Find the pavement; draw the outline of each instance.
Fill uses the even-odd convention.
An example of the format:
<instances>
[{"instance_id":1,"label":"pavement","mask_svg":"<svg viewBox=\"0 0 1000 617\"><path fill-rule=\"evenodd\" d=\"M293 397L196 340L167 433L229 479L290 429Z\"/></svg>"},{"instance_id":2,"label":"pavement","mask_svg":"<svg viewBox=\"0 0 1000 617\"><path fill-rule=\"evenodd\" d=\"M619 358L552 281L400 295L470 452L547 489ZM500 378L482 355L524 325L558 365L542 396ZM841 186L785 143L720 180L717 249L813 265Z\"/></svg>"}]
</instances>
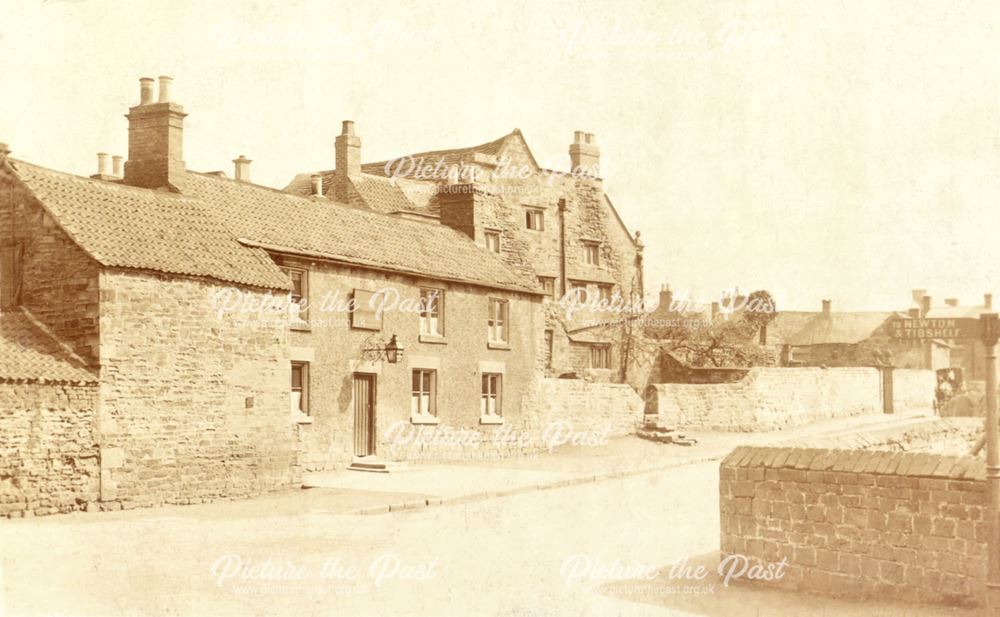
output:
<instances>
[{"instance_id":1,"label":"pavement","mask_svg":"<svg viewBox=\"0 0 1000 617\"><path fill-rule=\"evenodd\" d=\"M317 615L506 615L777 617L973 617L976 611L840 600L784 592L753 583L728 588L714 580L682 585L670 576L671 566L682 560L712 566L719 548L718 459L739 443L783 443L921 425L930 417L878 417L837 421L769 435L702 435L699 445L685 448L623 438L590 448L567 448L533 459L411 467L409 471L386 474L350 472L330 488L289 491L243 501L101 513L80 513L0 522L0 615ZM383 516L356 516L356 510L424 500L422 507ZM451 499L451 507L426 507L427 500ZM595 483L598 474L620 473L615 479ZM358 490L358 482L380 483L375 490ZM540 491L554 482L567 484Z\"/></svg>"},{"instance_id":2,"label":"pavement","mask_svg":"<svg viewBox=\"0 0 1000 617\"><path fill-rule=\"evenodd\" d=\"M803 445L827 447L854 447L877 440L890 439L893 434L941 421L928 411L904 414L859 416L822 421L786 430L762 433L700 432L684 433L696 440L696 444L688 446L658 443L632 436L613 438L600 445L559 447L553 451L520 458L450 463L404 463L393 465L389 474L347 470L307 473L303 488L336 494L336 512L363 515L379 514L502 497L529 491L550 489L602 481L667 469L681 465L720 460L739 445Z\"/></svg>"}]
</instances>

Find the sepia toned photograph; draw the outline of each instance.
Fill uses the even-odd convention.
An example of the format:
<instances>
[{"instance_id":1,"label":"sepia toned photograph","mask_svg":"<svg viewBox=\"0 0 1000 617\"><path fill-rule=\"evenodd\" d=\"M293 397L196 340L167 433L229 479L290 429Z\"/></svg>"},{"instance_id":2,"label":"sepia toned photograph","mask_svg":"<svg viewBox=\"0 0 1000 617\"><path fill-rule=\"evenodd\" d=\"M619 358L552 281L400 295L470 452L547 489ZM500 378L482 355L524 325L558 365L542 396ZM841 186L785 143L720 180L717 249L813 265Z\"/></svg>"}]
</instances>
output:
<instances>
[{"instance_id":1,"label":"sepia toned photograph","mask_svg":"<svg viewBox=\"0 0 1000 617\"><path fill-rule=\"evenodd\" d=\"M997 395L1000 277L1000 4L992 0L626 0L349 2L344 0L0 0L0 530L0 617L397 617L1000 617L1000 422Z\"/></svg>"}]
</instances>

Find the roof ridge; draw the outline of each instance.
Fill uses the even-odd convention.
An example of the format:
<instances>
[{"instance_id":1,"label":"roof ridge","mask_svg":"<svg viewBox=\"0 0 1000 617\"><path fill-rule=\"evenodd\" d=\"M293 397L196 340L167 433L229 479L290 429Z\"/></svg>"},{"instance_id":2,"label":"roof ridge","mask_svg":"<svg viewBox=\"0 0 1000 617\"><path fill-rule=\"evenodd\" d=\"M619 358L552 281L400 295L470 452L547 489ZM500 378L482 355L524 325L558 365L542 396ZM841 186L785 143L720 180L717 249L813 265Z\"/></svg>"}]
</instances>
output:
<instances>
[{"instance_id":1,"label":"roof ridge","mask_svg":"<svg viewBox=\"0 0 1000 617\"><path fill-rule=\"evenodd\" d=\"M84 183L114 190L166 197L171 199L192 201L197 198L170 191L135 186L118 181L111 181L98 178L93 178L55 169L20 159L10 159L16 174L20 175L19 165L23 165L41 172L60 176Z\"/></svg>"},{"instance_id":2,"label":"roof ridge","mask_svg":"<svg viewBox=\"0 0 1000 617\"><path fill-rule=\"evenodd\" d=\"M392 158L376 161L366 163L362 163L362 167L366 165L372 165L381 164L401 158L404 156L413 157L456 153L465 152L473 152L498 143L502 142L519 133L519 129L514 130L500 137L478 145L454 148L447 148L443 149L419 152L399 156Z\"/></svg>"}]
</instances>

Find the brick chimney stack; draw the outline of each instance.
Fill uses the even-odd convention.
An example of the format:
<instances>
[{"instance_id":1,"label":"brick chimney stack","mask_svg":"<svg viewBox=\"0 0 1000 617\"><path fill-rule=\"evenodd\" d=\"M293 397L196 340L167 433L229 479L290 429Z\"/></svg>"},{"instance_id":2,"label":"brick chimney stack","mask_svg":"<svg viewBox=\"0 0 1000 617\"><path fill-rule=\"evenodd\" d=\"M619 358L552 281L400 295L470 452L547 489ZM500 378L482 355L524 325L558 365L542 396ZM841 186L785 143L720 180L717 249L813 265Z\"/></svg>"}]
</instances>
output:
<instances>
[{"instance_id":1,"label":"brick chimney stack","mask_svg":"<svg viewBox=\"0 0 1000 617\"><path fill-rule=\"evenodd\" d=\"M246 182L250 182L250 164L252 161L241 154L237 159L233 159L234 167L234 176L237 181Z\"/></svg>"},{"instance_id":2,"label":"brick chimney stack","mask_svg":"<svg viewBox=\"0 0 1000 617\"><path fill-rule=\"evenodd\" d=\"M984 294L984 307L987 309L992 309L992 297L993 297L991 293L988 293Z\"/></svg>"},{"instance_id":3,"label":"brick chimney stack","mask_svg":"<svg viewBox=\"0 0 1000 617\"><path fill-rule=\"evenodd\" d=\"M921 309L920 315L923 319L927 316L931 309L932 298L928 295L924 295L921 300Z\"/></svg>"},{"instance_id":4,"label":"brick chimney stack","mask_svg":"<svg viewBox=\"0 0 1000 617\"><path fill-rule=\"evenodd\" d=\"M4 164L11 153L12 152L8 144L0 141L0 164Z\"/></svg>"},{"instance_id":5,"label":"brick chimney stack","mask_svg":"<svg viewBox=\"0 0 1000 617\"><path fill-rule=\"evenodd\" d=\"M361 139L355 133L354 122L350 120L344 120L342 124L342 133L335 139L336 173L336 179L334 187L335 197L338 201L348 202L348 177L361 174Z\"/></svg>"},{"instance_id":6,"label":"brick chimney stack","mask_svg":"<svg viewBox=\"0 0 1000 617\"><path fill-rule=\"evenodd\" d=\"M832 305L831 300L825 298L822 302L822 312L825 317L829 317L831 314L831 307Z\"/></svg>"},{"instance_id":7,"label":"brick chimney stack","mask_svg":"<svg viewBox=\"0 0 1000 617\"><path fill-rule=\"evenodd\" d=\"M958 307L959 305L959 299L957 298L947 298L944 302L946 306L951 307Z\"/></svg>"},{"instance_id":8,"label":"brick chimney stack","mask_svg":"<svg viewBox=\"0 0 1000 617\"><path fill-rule=\"evenodd\" d=\"M163 75L159 79L159 102L153 102L153 78L140 78L140 103L130 109L126 117L129 121L128 159L124 166L124 183L147 188L173 188L172 180L184 172L185 166L183 159L183 120L186 116L182 106L170 100L172 78Z\"/></svg>"},{"instance_id":9,"label":"brick chimney stack","mask_svg":"<svg viewBox=\"0 0 1000 617\"><path fill-rule=\"evenodd\" d=\"M672 304L673 302L673 294L668 283L661 287L659 295L660 306L662 311L673 312Z\"/></svg>"},{"instance_id":10,"label":"brick chimney stack","mask_svg":"<svg viewBox=\"0 0 1000 617\"><path fill-rule=\"evenodd\" d=\"M600 155L595 136L590 133L586 133L582 131L575 131L574 136L574 141L569 147L569 152L571 160L571 173L578 173L594 177L600 177L599 163Z\"/></svg>"}]
</instances>

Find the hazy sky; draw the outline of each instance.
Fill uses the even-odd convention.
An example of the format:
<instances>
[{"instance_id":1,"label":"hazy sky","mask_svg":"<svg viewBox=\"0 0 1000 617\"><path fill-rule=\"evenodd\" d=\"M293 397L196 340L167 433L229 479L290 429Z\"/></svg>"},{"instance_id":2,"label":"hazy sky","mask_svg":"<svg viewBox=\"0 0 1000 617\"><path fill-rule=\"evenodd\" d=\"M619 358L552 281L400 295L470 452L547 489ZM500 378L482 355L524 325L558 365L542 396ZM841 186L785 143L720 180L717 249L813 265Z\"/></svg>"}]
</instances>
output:
<instances>
[{"instance_id":1,"label":"hazy sky","mask_svg":"<svg viewBox=\"0 0 1000 617\"><path fill-rule=\"evenodd\" d=\"M906 306L911 288L927 287L937 300L954 295L971 304L986 290L1000 290L1000 116L999 111L1000 3L996 2L569 2L556 5L533 2L350 2L3 0L0 6L0 141L10 142L15 157L84 175L96 172L96 151L126 155L126 108L137 103L139 76L173 75L175 99L186 108L185 157L189 169L230 171L236 154L250 156L254 181L281 187L297 172L334 167L333 141L342 119L355 119L365 161L418 151L479 144L520 127L541 164L565 169L574 129L597 134L607 191L631 228L641 230L646 243L647 281L708 298L724 288L769 289L783 308L818 309L822 298L832 298L835 309L891 309Z\"/></svg>"}]
</instances>

